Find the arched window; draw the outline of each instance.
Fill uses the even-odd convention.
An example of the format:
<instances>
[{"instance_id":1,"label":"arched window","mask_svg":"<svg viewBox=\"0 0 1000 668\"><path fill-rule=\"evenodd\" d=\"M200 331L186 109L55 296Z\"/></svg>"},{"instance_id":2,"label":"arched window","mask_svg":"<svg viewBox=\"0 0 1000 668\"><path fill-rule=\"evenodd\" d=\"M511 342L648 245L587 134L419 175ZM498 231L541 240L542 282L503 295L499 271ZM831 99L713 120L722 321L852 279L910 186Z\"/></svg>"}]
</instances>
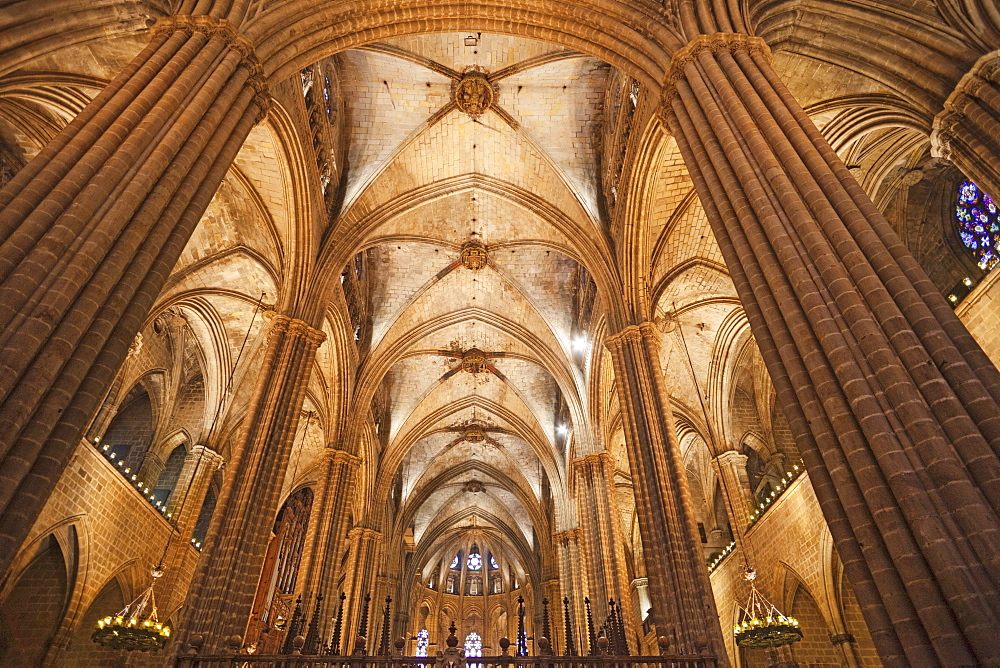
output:
<instances>
[{"instance_id":1,"label":"arched window","mask_svg":"<svg viewBox=\"0 0 1000 668\"><path fill-rule=\"evenodd\" d=\"M461 551L454 556L454 557L449 567L450 569L455 570L461 570Z\"/></svg>"},{"instance_id":2,"label":"arched window","mask_svg":"<svg viewBox=\"0 0 1000 668\"><path fill-rule=\"evenodd\" d=\"M166 504L172 495L179 479L181 474L187 453L185 446L183 444L175 447L169 456L157 480L153 493L156 500Z\"/></svg>"},{"instance_id":3,"label":"arched window","mask_svg":"<svg viewBox=\"0 0 1000 668\"><path fill-rule=\"evenodd\" d=\"M427 629L421 629L417 635L417 641L415 653L415 656L420 657L426 657L429 641L429 633Z\"/></svg>"},{"instance_id":4,"label":"arched window","mask_svg":"<svg viewBox=\"0 0 1000 668\"><path fill-rule=\"evenodd\" d=\"M469 633L464 643L465 655L466 658L473 657L482 657L482 641L481 636L476 632L474 631ZM477 668L483 665L482 664L468 663L469 668Z\"/></svg>"},{"instance_id":5,"label":"arched window","mask_svg":"<svg viewBox=\"0 0 1000 668\"><path fill-rule=\"evenodd\" d=\"M964 245L971 250L980 267L986 271L993 269L1000 261L1000 217L997 206L990 197L971 181L965 181L959 185L956 209L956 219L958 224L960 237Z\"/></svg>"},{"instance_id":6,"label":"arched window","mask_svg":"<svg viewBox=\"0 0 1000 668\"><path fill-rule=\"evenodd\" d=\"M192 538L196 548L200 548L201 545L205 540L211 519L217 503L217 494L214 487L210 487L207 493L198 517Z\"/></svg>"},{"instance_id":7,"label":"arched window","mask_svg":"<svg viewBox=\"0 0 1000 668\"><path fill-rule=\"evenodd\" d=\"M490 569L493 570L499 570L499 565L494 555L490 554Z\"/></svg>"},{"instance_id":8,"label":"arched window","mask_svg":"<svg viewBox=\"0 0 1000 668\"><path fill-rule=\"evenodd\" d=\"M483 561L476 545L474 544L467 561L467 568L471 571L479 571L482 567Z\"/></svg>"}]
</instances>

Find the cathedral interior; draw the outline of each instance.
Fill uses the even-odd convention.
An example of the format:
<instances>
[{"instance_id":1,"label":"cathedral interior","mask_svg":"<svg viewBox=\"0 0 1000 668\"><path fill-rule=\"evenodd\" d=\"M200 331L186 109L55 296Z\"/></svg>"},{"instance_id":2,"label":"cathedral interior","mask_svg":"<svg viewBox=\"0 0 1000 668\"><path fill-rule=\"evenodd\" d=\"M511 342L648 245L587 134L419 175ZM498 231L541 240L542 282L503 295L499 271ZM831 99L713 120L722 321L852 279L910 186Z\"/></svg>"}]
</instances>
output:
<instances>
[{"instance_id":1,"label":"cathedral interior","mask_svg":"<svg viewBox=\"0 0 1000 668\"><path fill-rule=\"evenodd\" d=\"M1000 666L1000 373L1000 216L989 194L1000 194L1000 8L994 0L378 0L6 0L0 10L0 666L197 666L197 656L367 653L439 657L453 636L467 656L601 654L690 657L700 666ZM171 632L160 652L129 652L96 641L95 630L146 593L155 581L156 621ZM802 638L768 651L736 642L752 591L796 624Z\"/></svg>"}]
</instances>

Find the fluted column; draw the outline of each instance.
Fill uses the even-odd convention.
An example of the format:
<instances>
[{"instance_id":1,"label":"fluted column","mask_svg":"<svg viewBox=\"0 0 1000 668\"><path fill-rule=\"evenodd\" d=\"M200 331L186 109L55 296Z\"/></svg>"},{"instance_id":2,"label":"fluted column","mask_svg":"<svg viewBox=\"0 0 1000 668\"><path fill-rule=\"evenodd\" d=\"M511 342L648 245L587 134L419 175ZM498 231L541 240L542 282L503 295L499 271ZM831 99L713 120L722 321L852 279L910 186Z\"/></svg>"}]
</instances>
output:
<instances>
[{"instance_id":1,"label":"fluted column","mask_svg":"<svg viewBox=\"0 0 1000 668\"><path fill-rule=\"evenodd\" d=\"M339 570L340 558L343 551L349 517L350 503L353 496L357 471L361 458L344 451L329 448L323 451L318 489L313 506L316 531L301 569L304 574L302 590L312 595L320 594L324 597L320 613L321 627L320 638L328 639L331 631L331 617L336 608L338 593L335 589Z\"/></svg>"},{"instance_id":2,"label":"fluted column","mask_svg":"<svg viewBox=\"0 0 1000 668\"><path fill-rule=\"evenodd\" d=\"M39 513L123 360L143 321L245 138L270 104L253 48L227 21L205 17L173 17L159 20L148 46L60 133L0 191L0 342L5 352L0 364L0 573L4 570Z\"/></svg>"},{"instance_id":3,"label":"fluted column","mask_svg":"<svg viewBox=\"0 0 1000 668\"><path fill-rule=\"evenodd\" d=\"M626 443L634 486L637 515L652 600L652 619L658 634L668 636L676 651L691 655L700 652L699 645L707 641L710 651L723 666L728 664L717 613L697 533L696 517L674 424L672 410L660 368L658 331L652 322L629 326L606 341L614 366L616 383L621 399Z\"/></svg>"},{"instance_id":4,"label":"fluted column","mask_svg":"<svg viewBox=\"0 0 1000 668\"><path fill-rule=\"evenodd\" d=\"M735 535L741 535L746 529L749 523L750 513L755 502L749 487L746 471L747 456L731 450L722 453L711 460L720 479L725 503Z\"/></svg>"},{"instance_id":5,"label":"fluted column","mask_svg":"<svg viewBox=\"0 0 1000 668\"><path fill-rule=\"evenodd\" d=\"M345 654L349 654L353 651L356 638L361 628L362 611L366 594L373 596L369 605L368 627L365 635L369 652L373 646L372 630L378 614L379 604L375 597L376 575L383 537L381 533L372 529L358 526L351 529L348 535L349 545L349 552L345 569L344 591L347 595L345 602L344 629L342 648Z\"/></svg>"},{"instance_id":6,"label":"fluted column","mask_svg":"<svg viewBox=\"0 0 1000 668\"><path fill-rule=\"evenodd\" d=\"M206 540L206 547L185 606L188 613L181 627L182 637L187 638L196 633L204 636L204 651L221 650L230 635L244 635L276 513L310 371L318 347L326 335L301 321L277 314L270 323L266 353L258 370L257 380L233 455L227 467L226 479Z\"/></svg>"},{"instance_id":7,"label":"fluted column","mask_svg":"<svg viewBox=\"0 0 1000 668\"><path fill-rule=\"evenodd\" d=\"M667 80L665 118L680 147L736 287L843 562L883 662L888 665L1000 665L996 632L1000 619L1000 375L772 69L766 44L744 35L702 35L676 55Z\"/></svg>"},{"instance_id":8,"label":"fluted column","mask_svg":"<svg viewBox=\"0 0 1000 668\"><path fill-rule=\"evenodd\" d=\"M969 178L995 198L1000 198L1000 167L997 163L997 157L1000 153L1000 51L995 51L980 58L971 70L964 75L944 104L943 109L934 119L931 146L933 156L951 161Z\"/></svg>"},{"instance_id":9,"label":"fluted column","mask_svg":"<svg viewBox=\"0 0 1000 668\"><path fill-rule=\"evenodd\" d=\"M621 523L621 515L614 483L615 464L609 452L590 453L573 461L578 515L583 533L590 592L595 620L604 620L609 612L608 600L612 599L623 604L623 613L629 638L633 639L637 620L631 600Z\"/></svg>"},{"instance_id":10,"label":"fluted column","mask_svg":"<svg viewBox=\"0 0 1000 668\"><path fill-rule=\"evenodd\" d=\"M559 561L560 582L562 586L562 597L569 598L574 644L578 656L586 655L589 649L588 645L584 605L584 598L588 596L589 586L586 572L583 530L580 526L555 533L554 539L556 544ZM562 634L563 644L559 646L559 653L566 651L565 618L563 618ZM561 597L558 603L562 607Z\"/></svg>"}]
</instances>

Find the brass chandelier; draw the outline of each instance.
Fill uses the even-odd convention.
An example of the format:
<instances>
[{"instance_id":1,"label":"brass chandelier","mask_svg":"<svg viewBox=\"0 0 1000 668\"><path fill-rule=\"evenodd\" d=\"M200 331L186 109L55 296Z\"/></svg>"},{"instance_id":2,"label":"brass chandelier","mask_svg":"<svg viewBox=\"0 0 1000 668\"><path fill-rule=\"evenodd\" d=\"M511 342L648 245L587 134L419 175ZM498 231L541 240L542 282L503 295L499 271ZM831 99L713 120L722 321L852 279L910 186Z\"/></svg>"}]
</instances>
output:
<instances>
[{"instance_id":1,"label":"brass chandelier","mask_svg":"<svg viewBox=\"0 0 1000 668\"><path fill-rule=\"evenodd\" d=\"M803 634L796 619L784 615L757 590L754 581L757 575L754 569L748 567L743 574L750 586L750 593L746 604L741 606L739 619L734 628L735 641L738 646L746 648L776 648L802 640Z\"/></svg>"},{"instance_id":2,"label":"brass chandelier","mask_svg":"<svg viewBox=\"0 0 1000 668\"><path fill-rule=\"evenodd\" d=\"M94 642L115 650L136 651L156 651L162 649L170 638L171 628L158 620L154 591L155 583L165 573L159 565L151 570L152 582L139 596L118 613L99 620L91 637Z\"/></svg>"}]
</instances>

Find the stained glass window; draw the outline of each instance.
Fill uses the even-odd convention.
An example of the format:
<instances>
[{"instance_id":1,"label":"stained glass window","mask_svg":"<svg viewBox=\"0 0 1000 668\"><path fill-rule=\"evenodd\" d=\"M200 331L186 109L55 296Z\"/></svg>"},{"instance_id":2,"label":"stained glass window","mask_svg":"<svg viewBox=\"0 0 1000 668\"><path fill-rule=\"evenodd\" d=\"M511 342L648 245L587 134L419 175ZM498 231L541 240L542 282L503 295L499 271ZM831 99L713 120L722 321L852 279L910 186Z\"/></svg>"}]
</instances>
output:
<instances>
[{"instance_id":1,"label":"stained glass window","mask_svg":"<svg viewBox=\"0 0 1000 668\"><path fill-rule=\"evenodd\" d=\"M498 570L499 566L497 561L495 557L491 554L490 557L490 568L493 570Z\"/></svg>"},{"instance_id":2,"label":"stained glass window","mask_svg":"<svg viewBox=\"0 0 1000 668\"><path fill-rule=\"evenodd\" d=\"M417 643L415 652L415 656L420 657L427 657L427 650L429 642L429 633L427 629L421 629L417 635Z\"/></svg>"},{"instance_id":3,"label":"stained glass window","mask_svg":"<svg viewBox=\"0 0 1000 668\"><path fill-rule=\"evenodd\" d=\"M455 555L449 567L451 569L460 569L460 553Z\"/></svg>"},{"instance_id":4,"label":"stained glass window","mask_svg":"<svg viewBox=\"0 0 1000 668\"><path fill-rule=\"evenodd\" d=\"M475 571L479 571L482 567L482 559L478 551L474 551L468 556L467 566L469 570Z\"/></svg>"},{"instance_id":5,"label":"stained glass window","mask_svg":"<svg viewBox=\"0 0 1000 668\"><path fill-rule=\"evenodd\" d=\"M982 269L989 271L1000 263L1000 217L997 206L990 197L971 181L966 181L959 185L956 217L959 227L959 235L964 245L970 249Z\"/></svg>"},{"instance_id":6,"label":"stained glass window","mask_svg":"<svg viewBox=\"0 0 1000 668\"><path fill-rule=\"evenodd\" d=\"M464 643L465 657L482 657L482 640L480 636L477 632L474 631L469 633ZM469 663L466 665L470 668L479 668L483 664Z\"/></svg>"}]
</instances>

